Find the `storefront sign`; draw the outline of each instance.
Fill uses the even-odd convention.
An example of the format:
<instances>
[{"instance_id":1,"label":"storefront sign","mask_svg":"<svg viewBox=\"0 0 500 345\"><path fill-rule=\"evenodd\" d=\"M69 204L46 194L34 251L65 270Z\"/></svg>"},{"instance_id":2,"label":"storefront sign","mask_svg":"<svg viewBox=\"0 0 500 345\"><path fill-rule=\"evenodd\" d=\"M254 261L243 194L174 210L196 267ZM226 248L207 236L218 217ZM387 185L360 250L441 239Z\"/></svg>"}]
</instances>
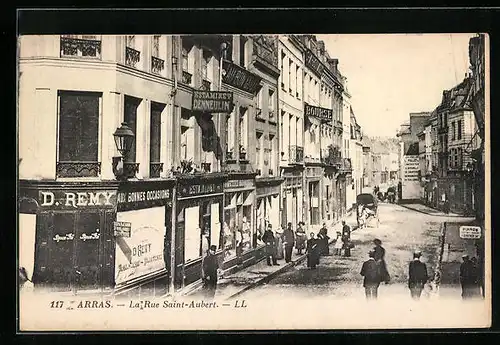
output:
<instances>
[{"instance_id":1,"label":"storefront sign","mask_svg":"<svg viewBox=\"0 0 500 345\"><path fill-rule=\"evenodd\" d=\"M56 190L52 191L39 191L39 204L41 208L62 209L70 209L93 208L97 207L102 208L110 208L116 206L117 195L116 191L91 191L77 190L79 191L71 190Z\"/></svg>"},{"instance_id":2,"label":"storefront sign","mask_svg":"<svg viewBox=\"0 0 500 345\"><path fill-rule=\"evenodd\" d=\"M317 118L323 121L331 121L333 117L333 110L331 109L324 108L320 107L312 106L306 103L304 111L306 116L312 116Z\"/></svg>"},{"instance_id":3,"label":"storefront sign","mask_svg":"<svg viewBox=\"0 0 500 345\"><path fill-rule=\"evenodd\" d=\"M317 76L321 77L322 75L324 70L324 66L321 62L314 54L311 50L307 50L306 54L305 65L314 72Z\"/></svg>"},{"instance_id":4,"label":"storefront sign","mask_svg":"<svg viewBox=\"0 0 500 345\"><path fill-rule=\"evenodd\" d=\"M121 222L117 221L113 223L114 227L114 236L117 237L130 237L131 235L131 226L132 226L131 222Z\"/></svg>"},{"instance_id":5,"label":"storefront sign","mask_svg":"<svg viewBox=\"0 0 500 345\"><path fill-rule=\"evenodd\" d=\"M151 226L135 226L132 230L130 237L116 237L115 274L115 278L116 284L122 284L134 279L159 271L165 268L164 253L164 238L165 232L164 228L158 225L164 222L164 218L150 221ZM120 221L125 221L122 219L127 219L127 215L123 215ZM131 224L140 224L137 220ZM137 215L136 218L142 218ZM142 216L147 218L147 215Z\"/></svg>"},{"instance_id":6,"label":"storefront sign","mask_svg":"<svg viewBox=\"0 0 500 345\"><path fill-rule=\"evenodd\" d=\"M415 155L405 155L404 158L404 162L403 181L419 181L419 175L420 167L419 156Z\"/></svg>"},{"instance_id":7,"label":"storefront sign","mask_svg":"<svg viewBox=\"0 0 500 345\"><path fill-rule=\"evenodd\" d=\"M163 206L172 200L172 188L170 184L166 185L165 182L158 182L143 182L127 184L120 186L117 197L118 211L134 210L154 207Z\"/></svg>"},{"instance_id":8,"label":"storefront sign","mask_svg":"<svg viewBox=\"0 0 500 345\"><path fill-rule=\"evenodd\" d=\"M233 92L209 91L200 91L196 90L193 92L193 96L192 111L198 111L214 113L231 113L233 106Z\"/></svg>"},{"instance_id":9,"label":"storefront sign","mask_svg":"<svg viewBox=\"0 0 500 345\"><path fill-rule=\"evenodd\" d=\"M254 186L254 181L252 180L230 180L224 183L224 190L229 189L234 189L253 188Z\"/></svg>"},{"instance_id":10,"label":"storefront sign","mask_svg":"<svg viewBox=\"0 0 500 345\"><path fill-rule=\"evenodd\" d=\"M222 79L224 83L228 84L244 91L254 94L258 92L261 87L260 83L262 78L231 62L224 59L223 64L223 75Z\"/></svg>"},{"instance_id":11,"label":"storefront sign","mask_svg":"<svg viewBox=\"0 0 500 345\"><path fill-rule=\"evenodd\" d=\"M480 239L481 237L481 227L477 226L462 226L459 228L459 232L460 238L465 239Z\"/></svg>"},{"instance_id":12,"label":"storefront sign","mask_svg":"<svg viewBox=\"0 0 500 345\"><path fill-rule=\"evenodd\" d=\"M201 184L196 184L181 186L179 186L178 191L178 197L188 197L201 195L208 194L223 193L223 184L221 183L216 184L212 183Z\"/></svg>"},{"instance_id":13,"label":"storefront sign","mask_svg":"<svg viewBox=\"0 0 500 345\"><path fill-rule=\"evenodd\" d=\"M260 187L256 189L257 198L258 197L266 196L270 195L274 195L279 194L280 190L280 186L279 185L277 186L272 186Z\"/></svg>"}]
</instances>

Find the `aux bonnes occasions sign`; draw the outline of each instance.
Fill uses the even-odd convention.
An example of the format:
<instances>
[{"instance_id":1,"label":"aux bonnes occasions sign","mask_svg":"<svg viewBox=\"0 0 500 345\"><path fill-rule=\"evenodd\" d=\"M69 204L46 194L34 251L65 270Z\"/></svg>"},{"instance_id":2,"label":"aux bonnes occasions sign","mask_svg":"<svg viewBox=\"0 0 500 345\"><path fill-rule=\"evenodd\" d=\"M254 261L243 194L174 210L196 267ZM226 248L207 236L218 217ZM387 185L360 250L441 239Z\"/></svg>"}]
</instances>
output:
<instances>
[{"instance_id":1,"label":"aux bonnes occasions sign","mask_svg":"<svg viewBox=\"0 0 500 345\"><path fill-rule=\"evenodd\" d=\"M193 93L192 111L198 111L214 113L231 113L233 106L233 92L215 91L201 91L195 90Z\"/></svg>"}]
</instances>

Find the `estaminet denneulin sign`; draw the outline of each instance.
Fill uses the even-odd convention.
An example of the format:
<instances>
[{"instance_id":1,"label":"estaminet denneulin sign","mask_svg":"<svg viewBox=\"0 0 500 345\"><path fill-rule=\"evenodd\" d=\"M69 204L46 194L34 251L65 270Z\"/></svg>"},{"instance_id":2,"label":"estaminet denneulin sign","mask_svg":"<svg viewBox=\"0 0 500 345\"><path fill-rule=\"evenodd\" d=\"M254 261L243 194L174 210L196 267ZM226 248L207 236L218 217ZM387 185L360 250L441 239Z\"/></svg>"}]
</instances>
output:
<instances>
[{"instance_id":1,"label":"estaminet denneulin sign","mask_svg":"<svg viewBox=\"0 0 500 345\"><path fill-rule=\"evenodd\" d=\"M211 112L216 113L231 113L233 105L233 96L232 92L216 91L193 91L193 97L192 110L195 111Z\"/></svg>"}]
</instances>

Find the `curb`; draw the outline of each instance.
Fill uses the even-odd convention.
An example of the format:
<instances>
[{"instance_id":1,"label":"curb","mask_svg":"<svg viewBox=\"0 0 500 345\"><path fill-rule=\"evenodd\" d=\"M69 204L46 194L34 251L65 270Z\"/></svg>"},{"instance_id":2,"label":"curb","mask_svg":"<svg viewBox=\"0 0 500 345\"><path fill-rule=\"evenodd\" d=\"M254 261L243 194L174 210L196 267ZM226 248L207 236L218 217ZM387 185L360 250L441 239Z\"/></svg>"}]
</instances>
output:
<instances>
[{"instance_id":1,"label":"curb","mask_svg":"<svg viewBox=\"0 0 500 345\"><path fill-rule=\"evenodd\" d=\"M446 214L440 211L440 214L434 214L420 210L410 207L407 206L403 204L397 204L397 205L410 210L424 214L431 216L447 217L454 218L452 217L459 218L468 217L452 213L450 214Z\"/></svg>"}]
</instances>

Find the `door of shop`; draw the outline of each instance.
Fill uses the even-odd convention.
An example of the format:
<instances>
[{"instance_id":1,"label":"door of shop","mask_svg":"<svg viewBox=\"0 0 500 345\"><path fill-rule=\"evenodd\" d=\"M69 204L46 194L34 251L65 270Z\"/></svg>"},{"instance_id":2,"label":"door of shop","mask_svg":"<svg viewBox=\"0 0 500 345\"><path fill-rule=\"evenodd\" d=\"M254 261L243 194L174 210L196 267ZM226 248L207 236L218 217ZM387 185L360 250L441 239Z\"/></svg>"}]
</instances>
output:
<instances>
[{"instance_id":1,"label":"door of shop","mask_svg":"<svg viewBox=\"0 0 500 345\"><path fill-rule=\"evenodd\" d=\"M34 281L37 285L60 291L79 290L88 290L109 287L113 286L114 245L111 230L115 216L114 212L63 212L47 212L38 215L37 228L37 243L35 251L35 270Z\"/></svg>"}]
</instances>

